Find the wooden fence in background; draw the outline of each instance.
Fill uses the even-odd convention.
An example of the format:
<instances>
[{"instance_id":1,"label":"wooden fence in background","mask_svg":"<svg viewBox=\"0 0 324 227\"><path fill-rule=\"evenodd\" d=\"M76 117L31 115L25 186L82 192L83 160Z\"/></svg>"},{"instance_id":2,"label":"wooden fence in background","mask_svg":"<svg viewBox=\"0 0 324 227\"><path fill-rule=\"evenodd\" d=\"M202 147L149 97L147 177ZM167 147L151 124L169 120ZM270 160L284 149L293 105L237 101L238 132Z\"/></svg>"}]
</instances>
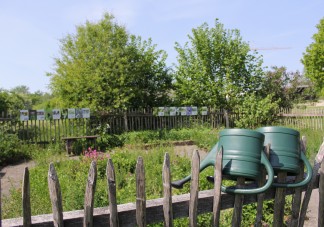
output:
<instances>
[{"instance_id":1,"label":"wooden fence in background","mask_svg":"<svg viewBox=\"0 0 324 227\"><path fill-rule=\"evenodd\" d=\"M37 120L21 121L11 115L0 114L0 130L5 130L9 133L17 133L20 139L33 143L49 143L61 140L62 137L84 136L100 134L103 131L110 134L119 134L128 131L155 130L166 129L189 127L199 125L203 125L214 128L225 127L226 123L225 111L218 109L209 109L207 115L185 116L178 115L176 116L154 116L152 108L144 109L130 109L125 113L121 111L102 112L94 113L90 119L73 119L45 120L41 121ZM278 125L296 128L324 129L324 109L281 109L278 115ZM235 127L235 120L239 118L239 113L228 112L229 127Z\"/></svg>"},{"instance_id":2,"label":"wooden fence in background","mask_svg":"<svg viewBox=\"0 0 324 227\"><path fill-rule=\"evenodd\" d=\"M190 194L172 196L170 162L169 156L166 152L162 170L163 198L146 201L145 184L145 172L143 159L139 156L136 167L136 202L132 203L117 205L115 172L112 160L108 158L106 173L108 189L109 207L94 208L94 198L96 186L97 170L95 160L91 163L85 190L84 210L63 212L61 191L58 177L53 163L50 164L48 174L48 184L53 214L35 216L31 217L29 173L28 168L25 169L22 192L23 210L23 218L1 220L0 226L89 226L143 226L154 223L164 222L164 226L173 226L173 220L182 217L189 217L189 226L197 226L197 214L212 213L211 226L220 226L220 210L233 208L232 226L241 226L242 218L242 209L244 204L257 203L257 212L255 226L262 226L263 202L269 199L275 199L273 222L273 227L282 227L284 223L284 208L286 195L293 194L292 214L288 226L303 226L311 193L314 188L319 188L319 195L318 226L324 226L324 165L322 161L324 154L324 144L323 142L316 157L312 179L308 186L303 188L271 188L264 193L256 195L233 195L221 193L222 175L222 149L217 153L214 175L214 189L205 191L199 191L199 167L200 159L198 151L194 152L192 158L192 176ZM237 180L237 187L248 187L252 185L246 185L243 178ZM258 184L262 186L266 178L265 169ZM298 181L304 177L303 166L299 175L293 179ZM266 146L265 152L269 154L270 146ZM301 140L302 146L305 150L305 140ZM302 202L302 191L306 191ZM288 182L292 179L284 177Z\"/></svg>"}]
</instances>

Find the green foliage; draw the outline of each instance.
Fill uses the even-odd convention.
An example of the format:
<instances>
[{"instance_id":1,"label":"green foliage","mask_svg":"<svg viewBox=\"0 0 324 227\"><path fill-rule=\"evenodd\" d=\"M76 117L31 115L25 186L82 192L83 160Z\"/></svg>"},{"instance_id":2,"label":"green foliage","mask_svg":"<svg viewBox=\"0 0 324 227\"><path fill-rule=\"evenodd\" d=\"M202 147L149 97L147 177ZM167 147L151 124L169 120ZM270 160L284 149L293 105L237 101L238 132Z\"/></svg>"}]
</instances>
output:
<instances>
[{"instance_id":1,"label":"green foliage","mask_svg":"<svg viewBox=\"0 0 324 227\"><path fill-rule=\"evenodd\" d=\"M9 130L4 126L0 126L0 166L2 166L6 164L10 164L18 162L25 159L30 159L31 152L31 148L29 146L22 144L17 135L15 134L11 134Z\"/></svg>"},{"instance_id":2,"label":"green foliage","mask_svg":"<svg viewBox=\"0 0 324 227\"><path fill-rule=\"evenodd\" d=\"M291 108L294 103L302 102L308 99L314 99L316 96L312 85L309 80L306 79L303 75L298 72L287 72L286 67L279 67L273 66L270 70L265 73L265 79L264 86L261 92L264 97L272 93L272 100L277 101L280 108Z\"/></svg>"},{"instance_id":3,"label":"green foliage","mask_svg":"<svg viewBox=\"0 0 324 227\"><path fill-rule=\"evenodd\" d=\"M318 92L320 92L322 96L324 93L324 68L323 70L324 64L324 44L323 46L324 40L324 18L322 18L317 26L318 32L313 35L313 43L311 43L306 49L306 51L303 55L302 62L304 66L305 74L306 77L310 78Z\"/></svg>"},{"instance_id":4,"label":"green foliage","mask_svg":"<svg viewBox=\"0 0 324 227\"><path fill-rule=\"evenodd\" d=\"M189 35L189 41L183 47L177 42L176 49L178 53L178 63L175 74L176 80L175 84L177 100L178 104L189 105L208 106L212 107L229 108L240 102L241 94L258 90L262 87L263 72L261 66L262 62L261 58L251 53L248 43L243 41L238 30L228 30L216 19L214 27L210 28L206 23L192 30L192 35Z\"/></svg>"},{"instance_id":5,"label":"green foliage","mask_svg":"<svg viewBox=\"0 0 324 227\"><path fill-rule=\"evenodd\" d=\"M70 34L61 40L61 56L55 59L55 67L54 72L48 73L51 81L50 85L61 107L77 107L84 106L99 110L108 110L117 108L124 109L131 107L137 107L163 105L168 101L168 93L171 86L172 78L165 63L166 57L166 53L162 50L156 50L156 45L153 45L151 40L142 41L141 37L132 35L127 32L126 28L116 23L112 15L106 13L101 21L94 23L88 21L83 25L77 26L77 30L76 34Z\"/></svg>"},{"instance_id":6,"label":"green foliage","mask_svg":"<svg viewBox=\"0 0 324 227\"><path fill-rule=\"evenodd\" d=\"M166 141L175 141L192 140L199 147L208 149L217 142L218 138L218 130L206 127L194 127L192 128L170 129L171 130L164 129L143 131L131 132L123 134L123 138L125 139L125 144L151 144L158 143Z\"/></svg>"},{"instance_id":7,"label":"green foliage","mask_svg":"<svg viewBox=\"0 0 324 227\"><path fill-rule=\"evenodd\" d=\"M244 101L239 105L238 105L236 110L241 114L239 119L235 121L236 127L243 128L255 128L259 126L266 125L270 125L274 123L277 118L278 108L278 103L280 100L272 102L272 95L268 95L267 97L263 99L258 97L254 94L246 95Z\"/></svg>"}]
</instances>

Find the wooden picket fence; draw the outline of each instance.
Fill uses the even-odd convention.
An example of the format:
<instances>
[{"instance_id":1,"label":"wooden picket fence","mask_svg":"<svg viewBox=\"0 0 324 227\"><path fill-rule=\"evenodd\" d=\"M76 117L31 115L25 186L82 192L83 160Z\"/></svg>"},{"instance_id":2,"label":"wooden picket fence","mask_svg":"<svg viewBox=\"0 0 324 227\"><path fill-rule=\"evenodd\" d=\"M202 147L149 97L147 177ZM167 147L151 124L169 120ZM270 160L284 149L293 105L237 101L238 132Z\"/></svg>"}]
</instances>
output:
<instances>
[{"instance_id":1,"label":"wooden picket fence","mask_svg":"<svg viewBox=\"0 0 324 227\"><path fill-rule=\"evenodd\" d=\"M0 130L6 130L10 133L16 133L21 140L29 143L46 144L56 142L60 142L62 137L87 136L100 134L103 130L109 134L118 134L127 131L156 130L188 127L202 125L214 128L227 127L235 127L235 120L240 117L240 113L233 112L228 112L222 109L208 109L208 115L184 116L180 115L174 116L154 116L152 108L142 108L140 109L130 109L125 112L118 110L107 112L94 113L90 119L70 119L48 120L39 120L19 121L16 115L7 115L4 113L0 113ZM324 109L280 109L278 116L278 125L296 128L300 129L305 128L320 130L324 130Z\"/></svg>"},{"instance_id":2,"label":"wooden picket fence","mask_svg":"<svg viewBox=\"0 0 324 227\"><path fill-rule=\"evenodd\" d=\"M84 210L63 212L62 203L62 196L58 177L53 163L50 164L48 174L48 184L53 214L31 216L29 176L28 168L25 169L22 192L23 208L23 217L19 218L2 220L2 226L109 226L143 226L154 223L164 222L164 226L173 226L173 220L182 217L189 217L189 226L197 226L197 215L204 213L212 213L211 226L220 226L220 210L234 208L232 220L232 226L240 226L242 221L242 208L244 204L257 203L257 212L255 226L263 226L262 219L263 208L262 207L264 200L275 199L273 221L273 227L282 227L284 223L284 208L286 195L293 195L292 213L289 225L303 227L307 208L313 188L319 188L319 197L318 226L324 226L324 165L322 161L324 154L324 141L315 159L312 180L306 187L293 189L289 188L272 188L265 192L257 195L234 195L221 193L222 175L222 149L217 154L214 171L214 190L199 191L199 167L200 159L198 151L194 152L192 158L192 178L189 194L172 196L171 182L170 159L166 152L162 170L163 198L146 200L145 185L145 172L143 159L139 156L136 167L136 202L117 205L115 171L112 159L108 159L106 172L108 189L109 207L94 208L94 198L96 186L97 170L95 160L91 163L85 190ZM304 176L304 167L301 165L300 174L295 177L287 177L285 173L280 173L277 178L278 182L282 180L289 181L295 180L300 181ZM237 178L237 187L249 187L252 185L245 185L245 178ZM262 186L266 180L266 171L262 170L262 176L257 184ZM305 151L305 138L301 142L302 150ZM270 144L265 149L265 153L269 156ZM306 191L302 202L302 191Z\"/></svg>"}]
</instances>

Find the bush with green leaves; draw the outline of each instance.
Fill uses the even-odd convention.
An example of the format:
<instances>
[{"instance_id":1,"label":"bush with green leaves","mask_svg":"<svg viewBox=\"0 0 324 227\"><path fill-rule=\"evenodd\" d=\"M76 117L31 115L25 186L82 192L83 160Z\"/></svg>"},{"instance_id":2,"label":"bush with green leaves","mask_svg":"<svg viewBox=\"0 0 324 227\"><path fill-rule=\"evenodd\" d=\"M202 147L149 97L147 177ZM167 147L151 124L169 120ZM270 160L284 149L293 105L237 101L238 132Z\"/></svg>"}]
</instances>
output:
<instances>
[{"instance_id":1,"label":"bush with green leaves","mask_svg":"<svg viewBox=\"0 0 324 227\"><path fill-rule=\"evenodd\" d=\"M1 126L0 133L0 166L7 164L10 164L18 162L25 159L29 159L31 154L30 152L30 148L26 145L22 144L17 135L17 134L8 133L8 129L5 128L5 126Z\"/></svg>"},{"instance_id":2,"label":"bush with green leaves","mask_svg":"<svg viewBox=\"0 0 324 227\"><path fill-rule=\"evenodd\" d=\"M260 98L253 93L246 96L241 104L237 105L236 109L240 116L235 122L236 127L243 128L255 128L259 126L268 125L272 125L277 119L277 114L279 110L278 102L279 100L273 102L271 94L264 98Z\"/></svg>"}]
</instances>

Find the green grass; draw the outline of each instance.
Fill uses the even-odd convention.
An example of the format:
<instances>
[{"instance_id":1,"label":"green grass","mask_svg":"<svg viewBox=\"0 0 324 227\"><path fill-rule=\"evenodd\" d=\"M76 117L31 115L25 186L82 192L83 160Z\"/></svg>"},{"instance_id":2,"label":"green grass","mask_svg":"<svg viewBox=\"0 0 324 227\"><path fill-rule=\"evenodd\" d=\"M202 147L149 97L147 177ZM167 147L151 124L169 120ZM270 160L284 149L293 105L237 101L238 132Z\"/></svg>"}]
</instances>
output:
<instances>
[{"instance_id":1,"label":"green grass","mask_svg":"<svg viewBox=\"0 0 324 227\"><path fill-rule=\"evenodd\" d=\"M136 198L135 168L138 156L143 157L145 167L147 199L162 198L162 169L165 152L170 153L172 180L177 180L191 173L189 158L181 157L176 154L172 145L166 145L165 141L192 140L202 148L210 149L214 145L217 140L219 130L207 128L199 127L189 129L179 129L155 131L133 132L121 135L127 145L132 145L119 148L114 148L110 155L114 163L116 173L117 193L117 201L119 204L131 202L135 202ZM51 207L47 183L47 174L50 162L54 162L61 186L63 201L63 211L83 209L85 186L90 165L91 159L82 157L76 160L68 160L65 154L65 150L61 143L44 149L34 146L32 147L31 157L37 163L36 167L30 170L31 207L33 215L51 213ZM95 198L95 207L108 206L107 185L105 175L107 158L97 160L98 176ZM3 218L10 218L22 216L21 203L21 189L11 190L11 197L4 198L2 202ZM307 136L307 155L310 159L312 163L323 138L324 132L307 129L299 130L301 134ZM249 226L255 218L255 203L245 206L243 213L244 226ZM200 174L200 190L212 189L213 185L206 181L206 176L213 175L213 168L209 167ZM271 222L273 210L273 201L268 201L264 203L265 216L264 217L265 221ZM232 211L230 209L222 212L221 221L225 226L230 226ZM206 214L199 217L199 222L201 226L208 226L211 218L210 214ZM182 190L172 189L173 195L189 193L189 184L186 184ZM175 226L188 226L188 219L180 219L176 221ZM150 150L146 150L144 144L154 144ZM291 206L291 199L287 198L287 206ZM287 209L287 213L291 212ZM164 226L159 224L156 226Z\"/></svg>"}]
</instances>

